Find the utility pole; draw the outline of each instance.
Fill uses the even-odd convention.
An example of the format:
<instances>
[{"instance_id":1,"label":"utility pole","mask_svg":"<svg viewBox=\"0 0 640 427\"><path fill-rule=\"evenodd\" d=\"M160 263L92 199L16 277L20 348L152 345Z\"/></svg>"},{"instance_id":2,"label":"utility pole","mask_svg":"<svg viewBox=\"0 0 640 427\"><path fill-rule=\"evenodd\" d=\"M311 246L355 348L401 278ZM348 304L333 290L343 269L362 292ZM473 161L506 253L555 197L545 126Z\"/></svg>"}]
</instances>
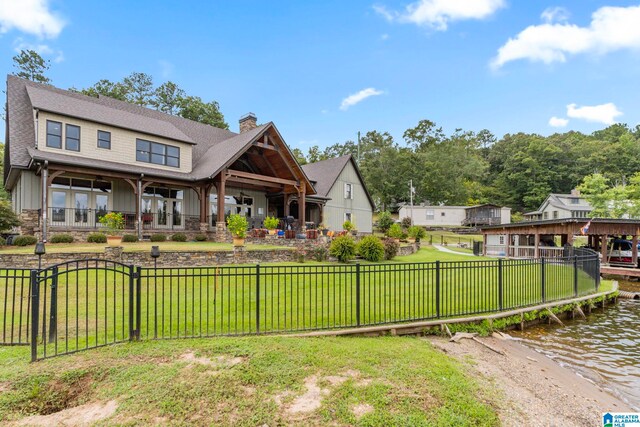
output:
<instances>
[{"instance_id":1,"label":"utility pole","mask_svg":"<svg viewBox=\"0 0 640 427\"><path fill-rule=\"evenodd\" d=\"M412 180L410 180L410 211L411 223L413 226L413 202L414 188L412 184Z\"/></svg>"}]
</instances>

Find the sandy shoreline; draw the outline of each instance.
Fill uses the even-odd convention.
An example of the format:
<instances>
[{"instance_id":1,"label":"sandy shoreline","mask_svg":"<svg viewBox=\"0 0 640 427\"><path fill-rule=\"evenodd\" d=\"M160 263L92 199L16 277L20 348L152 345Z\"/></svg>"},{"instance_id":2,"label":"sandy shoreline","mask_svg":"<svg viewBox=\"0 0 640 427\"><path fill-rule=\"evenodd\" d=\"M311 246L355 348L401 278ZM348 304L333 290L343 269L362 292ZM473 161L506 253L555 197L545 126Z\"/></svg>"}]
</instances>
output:
<instances>
[{"instance_id":1,"label":"sandy shoreline","mask_svg":"<svg viewBox=\"0 0 640 427\"><path fill-rule=\"evenodd\" d=\"M579 376L572 371L561 366L553 360L514 340L505 340L492 337L478 338L483 342L505 353L505 355L497 353L470 339L464 339L457 343L438 337L428 337L427 340L440 350L468 365L472 374L480 374L486 378L500 390L504 398L499 400L504 402L498 409L502 424L506 426L601 426L601 413L609 411L622 412L633 412L629 406L597 385Z\"/></svg>"}]
</instances>

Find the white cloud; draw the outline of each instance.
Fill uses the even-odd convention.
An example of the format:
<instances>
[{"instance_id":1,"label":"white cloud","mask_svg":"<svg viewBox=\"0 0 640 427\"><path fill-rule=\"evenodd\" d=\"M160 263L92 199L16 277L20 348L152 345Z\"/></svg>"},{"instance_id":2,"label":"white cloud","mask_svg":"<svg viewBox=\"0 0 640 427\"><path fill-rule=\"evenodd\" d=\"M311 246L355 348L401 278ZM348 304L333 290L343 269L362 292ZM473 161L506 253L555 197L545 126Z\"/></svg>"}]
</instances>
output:
<instances>
[{"instance_id":1,"label":"white cloud","mask_svg":"<svg viewBox=\"0 0 640 427\"><path fill-rule=\"evenodd\" d=\"M548 124L553 127L564 127L568 125L569 120L564 118L559 118L554 116L549 119L549 120Z\"/></svg>"},{"instance_id":2,"label":"white cloud","mask_svg":"<svg viewBox=\"0 0 640 427\"><path fill-rule=\"evenodd\" d=\"M389 35L385 33L381 35L380 37L381 41L382 39L383 41L388 39L389 37Z\"/></svg>"},{"instance_id":3,"label":"white cloud","mask_svg":"<svg viewBox=\"0 0 640 427\"><path fill-rule=\"evenodd\" d=\"M560 7L549 7L543 11L541 15L541 19L546 23L562 22L566 22L570 16L569 12L566 8Z\"/></svg>"},{"instance_id":4,"label":"white cloud","mask_svg":"<svg viewBox=\"0 0 640 427\"><path fill-rule=\"evenodd\" d=\"M59 50L55 50L48 45L40 43L38 44L34 44L26 42L21 38L19 36L13 43L14 50L19 53L23 50L32 50L36 52L42 56L53 56L53 62L58 63L64 61L64 55L63 51Z\"/></svg>"},{"instance_id":5,"label":"white cloud","mask_svg":"<svg viewBox=\"0 0 640 427\"><path fill-rule=\"evenodd\" d=\"M640 6L628 7L603 7L595 11L592 15L592 21L588 27L582 27L566 23L555 23L551 21L543 24L530 26L499 48L497 56L491 61L491 67L496 69L511 61L522 59L547 63L566 61L567 55L586 53L604 54L613 51L623 49L640 49ZM547 17L557 21L559 15L552 13ZM544 12L542 18L546 20Z\"/></svg>"},{"instance_id":6,"label":"white cloud","mask_svg":"<svg viewBox=\"0 0 640 427\"><path fill-rule=\"evenodd\" d=\"M349 96L342 100L342 102L339 108L342 110L346 110L350 107L359 103L369 97L383 94L385 92L372 88L366 88L354 94L349 95Z\"/></svg>"},{"instance_id":7,"label":"white cloud","mask_svg":"<svg viewBox=\"0 0 640 427\"><path fill-rule=\"evenodd\" d=\"M53 38L57 37L65 25L65 21L55 13L49 10L48 0L2 0L0 3L0 33L5 33L15 28L22 32L31 34L43 38Z\"/></svg>"},{"instance_id":8,"label":"white cloud","mask_svg":"<svg viewBox=\"0 0 640 427\"><path fill-rule=\"evenodd\" d=\"M567 105L567 116L573 118L610 125L616 123L615 118L623 114L615 105L614 103L607 103L605 104L590 106L583 106L579 107L575 104L571 104Z\"/></svg>"},{"instance_id":9,"label":"white cloud","mask_svg":"<svg viewBox=\"0 0 640 427\"><path fill-rule=\"evenodd\" d=\"M389 21L396 21L402 23L411 23L422 26L422 25L430 27L436 30L443 31L447 29L449 22L474 19L479 20L487 18L493 14L499 9L505 6L505 0L419 0L406 6L405 10L401 12L387 10L384 6L375 5L373 8L379 14Z\"/></svg>"}]
</instances>

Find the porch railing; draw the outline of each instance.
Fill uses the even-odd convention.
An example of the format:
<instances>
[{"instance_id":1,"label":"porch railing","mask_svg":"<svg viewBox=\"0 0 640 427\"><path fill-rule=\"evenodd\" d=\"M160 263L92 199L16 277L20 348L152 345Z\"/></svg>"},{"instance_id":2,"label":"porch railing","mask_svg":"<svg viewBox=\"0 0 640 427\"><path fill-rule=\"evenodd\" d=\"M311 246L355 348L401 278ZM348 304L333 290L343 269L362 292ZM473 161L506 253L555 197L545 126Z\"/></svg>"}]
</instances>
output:
<instances>
[{"instance_id":1,"label":"porch railing","mask_svg":"<svg viewBox=\"0 0 640 427\"><path fill-rule=\"evenodd\" d=\"M118 212L122 213L125 221L124 230L136 230L137 216L135 212L130 212L103 210L84 208L49 208L48 212L47 221L47 225L53 229L92 229L99 230L105 228L100 222L100 218L110 212ZM165 213L142 213L141 217L143 230L174 230L197 231L200 229L200 221L199 216L181 214Z\"/></svg>"},{"instance_id":2,"label":"porch railing","mask_svg":"<svg viewBox=\"0 0 640 427\"><path fill-rule=\"evenodd\" d=\"M535 246L522 246L510 245L507 249L507 245L486 245L486 255L488 256L505 257L527 259L535 258ZM545 258L549 259L556 258L561 258L566 256L564 247L546 247L540 246L538 249L538 258Z\"/></svg>"}]
</instances>

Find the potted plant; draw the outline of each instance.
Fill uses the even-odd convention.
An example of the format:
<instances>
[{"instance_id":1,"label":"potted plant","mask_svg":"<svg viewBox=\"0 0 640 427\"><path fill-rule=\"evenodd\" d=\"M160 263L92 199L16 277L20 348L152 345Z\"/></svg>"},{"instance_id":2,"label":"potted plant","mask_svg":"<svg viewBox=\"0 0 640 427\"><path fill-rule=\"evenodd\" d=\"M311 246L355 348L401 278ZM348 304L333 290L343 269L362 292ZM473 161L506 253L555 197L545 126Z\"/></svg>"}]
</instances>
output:
<instances>
[{"instance_id":1,"label":"potted plant","mask_svg":"<svg viewBox=\"0 0 640 427\"><path fill-rule=\"evenodd\" d=\"M109 246L120 246L122 242L122 236L117 234L120 230L124 229L125 223L123 214L119 212L109 212L100 218L99 221L107 230L107 242Z\"/></svg>"},{"instance_id":2,"label":"potted plant","mask_svg":"<svg viewBox=\"0 0 640 427\"><path fill-rule=\"evenodd\" d=\"M277 232L276 229L279 223L279 219L275 217L266 216L264 220L264 225L267 230L268 230L270 236L271 235L276 235Z\"/></svg>"},{"instance_id":3,"label":"potted plant","mask_svg":"<svg viewBox=\"0 0 640 427\"><path fill-rule=\"evenodd\" d=\"M322 223L318 225L318 229L319 229L323 236L327 236L329 229Z\"/></svg>"},{"instance_id":4,"label":"potted plant","mask_svg":"<svg viewBox=\"0 0 640 427\"><path fill-rule=\"evenodd\" d=\"M387 232L387 236L393 239L397 242L399 242L402 237L403 232L401 227L399 223L395 223L390 226L390 227Z\"/></svg>"},{"instance_id":5,"label":"potted plant","mask_svg":"<svg viewBox=\"0 0 640 427\"><path fill-rule=\"evenodd\" d=\"M358 234L357 233L357 231L355 227L355 224L349 220L346 220L343 224L343 230L354 235Z\"/></svg>"},{"instance_id":6,"label":"potted plant","mask_svg":"<svg viewBox=\"0 0 640 427\"><path fill-rule=\"evenodd\" d=\"M227 225L228 229L231 233L233 238L233 245L237 247L240 246L244 246L244 240L246 237L248 225L247 217L239 214L231 214L227 219Z\"/></svg>"}]
</instances>

